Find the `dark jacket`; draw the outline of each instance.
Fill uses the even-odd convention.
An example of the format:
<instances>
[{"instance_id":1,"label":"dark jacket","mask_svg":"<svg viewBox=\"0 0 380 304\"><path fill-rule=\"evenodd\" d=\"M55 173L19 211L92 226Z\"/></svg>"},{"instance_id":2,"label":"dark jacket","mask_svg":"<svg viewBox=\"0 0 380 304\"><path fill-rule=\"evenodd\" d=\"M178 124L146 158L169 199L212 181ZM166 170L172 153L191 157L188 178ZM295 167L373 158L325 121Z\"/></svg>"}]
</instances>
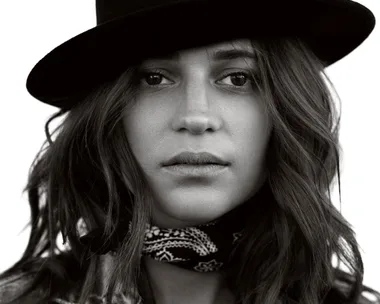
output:
<instances>
[{"instance_id":1,"label":"dark jacket","mask_svg":"<svg viewBox=\"0 0 380 304\"><path fill-rule=\"evenodd\" d=\"M33 279L32 275L28 275L27 273L18 273L4 279L0 280L0 304L4 304L16 295L19 290L24 290ZM67 295L63 298L56 298L48 303L42 303L41 300L43 291L35 289L33 293L27 296L27 298L13 304L77 304L74 294L67 293ZM113 304L141 304L143 302L133 303L131 299L121 295L115 295L115 299L113 300ZM345 294L347 294L349 288L348 284L340 281L336 281L335 288L341 291ZM380 299L376 300L371 300L364 295L364 293L357 304L380 304ZM105 301L98 296L92 295L87 303L90 304L105 304ZM106 261L101 265L103 272L107 269ZM344 301L334 302L330 304L344 303Z\"/></svg>"}]
</instances>

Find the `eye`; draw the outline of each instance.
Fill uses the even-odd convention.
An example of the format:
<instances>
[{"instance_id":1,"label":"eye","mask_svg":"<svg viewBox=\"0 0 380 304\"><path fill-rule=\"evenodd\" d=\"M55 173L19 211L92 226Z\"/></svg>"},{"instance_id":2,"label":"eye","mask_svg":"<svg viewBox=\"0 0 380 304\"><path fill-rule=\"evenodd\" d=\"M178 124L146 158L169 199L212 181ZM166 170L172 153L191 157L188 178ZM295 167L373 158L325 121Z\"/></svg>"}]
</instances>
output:
<instances>
[{"instance_id":1,"label":"eye","mask_svg":"<svg viewBox=\"0 0 380 304\"><path fill-rule=\"evenodd\" d=\"M231 85L235 87L242 87L246 84L248 80L251 81L252 79L251 75L245 72L236 72L234 73L224 74L222 79L230 79L229 83L226 84Z\"/></svg>"},{"instance_id":2,"label":"eye","mask_svg":"<svg viewBox=\"0 0 380 304\"><path fill-rule=\"evenodd\" d=\"M253 82L252 76L247 72L238 71L240 72L229 73L225 73L222 77L220 81L224 80L225 84L232 87L237 88L241 88L246 87L247 82ZM139 79L145 83L143 84L152 87L163 85L170 84L170 82L165 74L159 70L155 70L151 71L141 71ZM164 79L166 82L163 83Z\"/></svg>"},{"instance_id":3,"label":"eye","mask_svg":"<svg viewBox=\"0 0 380 304\"><path fill-rule=\"evenodd\" d=\"M140 80L145 82L148 86L156 86L164 84L168 84L171 82L165 83L160 83L164 80L162 79L167 79L167 78L162 72L158 71L153 71L151 72L141 72Z\"/></svg>"}]
</instances>

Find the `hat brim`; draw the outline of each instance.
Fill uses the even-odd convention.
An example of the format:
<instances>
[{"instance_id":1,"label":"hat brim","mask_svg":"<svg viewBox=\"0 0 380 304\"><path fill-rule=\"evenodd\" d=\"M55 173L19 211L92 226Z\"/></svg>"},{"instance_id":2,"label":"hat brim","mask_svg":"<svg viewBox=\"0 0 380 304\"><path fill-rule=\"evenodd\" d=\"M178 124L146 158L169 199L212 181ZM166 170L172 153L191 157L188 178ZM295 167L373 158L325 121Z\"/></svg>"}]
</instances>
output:
<instances>
[{"instance_id":1,"label":"hat brim","mask_svg":"<svg viewBox=\"0 0 380 304\"><path fill-rule=\"evenodd\" d=\"M97 26L74 37L55 48L36 64L27 78L27 89L31 95L43 102L57 107L69 109L73 106L75 97L83 96L92 89L104 82L112 79L124 71L126 67L137 63L145 58L158 56L178 50L230 40L242 38L260 39L260 37L299 36L324 63L326 67L341 59L358 47L371 33L375 25L375 18L371 11L362 5L352 1L333 1L329 0L303 1L294 0L290 1L264 0L264 3L245 0L235 0L233 5L210 1L186 1L172 5L139 12L122 17Z\"/></svg>"}]
</instances>

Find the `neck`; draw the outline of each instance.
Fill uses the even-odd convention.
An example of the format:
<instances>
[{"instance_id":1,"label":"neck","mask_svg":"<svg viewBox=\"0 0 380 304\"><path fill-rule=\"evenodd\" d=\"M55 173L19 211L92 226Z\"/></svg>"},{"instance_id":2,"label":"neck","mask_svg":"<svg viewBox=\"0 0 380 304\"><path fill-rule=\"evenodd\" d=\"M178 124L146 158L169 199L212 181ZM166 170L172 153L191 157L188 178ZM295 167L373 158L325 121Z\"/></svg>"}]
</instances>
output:
<instances>
[{"instance_id":1,"label":"neck","mask_svg":"<svg viewBox=\"0 0 380 304\"><path fill-rule=\"evenodd\" d=\"M143 257L143 262L146 268L154 296L156 304L172 304L176 303L187 304L234 304L234 298L231 291L227 288L225 280L221 272L216 272L202 273L181 268L170 264L157 261L147 257Z\"/></svg>"}]
</instances>

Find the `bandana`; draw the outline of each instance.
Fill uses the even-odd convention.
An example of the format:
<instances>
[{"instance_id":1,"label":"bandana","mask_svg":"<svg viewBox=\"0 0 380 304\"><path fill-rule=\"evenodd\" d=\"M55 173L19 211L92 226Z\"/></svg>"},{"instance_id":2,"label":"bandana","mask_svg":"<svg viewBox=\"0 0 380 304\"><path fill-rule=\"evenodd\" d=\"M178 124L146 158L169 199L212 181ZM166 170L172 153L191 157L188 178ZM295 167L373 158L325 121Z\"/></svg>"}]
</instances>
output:
<instances>
[{"instance_id":1,"label":"bandana","mask_svg":"<svg viewBox=\"0 0 380 304\"><path fill-rule=\"evenodd\" d=\"M178 228L162 228L147 223L142 254L158 261L172 264L179 267L199 272L209 272L221 270L228 262L232 257L232 253L242 236L246 225L250 218L251 207L255 205L258 208L265 198L264 191L266 189L265 184L254 196L239 206L213 221L190 227ZM109 252L114 253L119 246L120 242L106 242L102 240L100 231L95 230L85 235L80 239L82 244L87 244L91 252L97 254L105 254ZM130 233L130 221L127 233Z\"/></svg>"},{"instance_id":2,"label":"bandana","mask_svg":"<svg viewBox=\"0 0 380 304\"><path fill-rule=\"evenodd\" d=\"M200 272L208 272L220 270L224 264L228 261L230 254L237 242L241 238L244 227L244 223L241 218L241 208L225 215L218 219L208 223L196 226L177 229L169 228L160 228L156 226L148 226L145 233L145 240L143 248L143 255L151 257L155 260L173 264L180 267Z\"/></svg>"}]
</instances>

